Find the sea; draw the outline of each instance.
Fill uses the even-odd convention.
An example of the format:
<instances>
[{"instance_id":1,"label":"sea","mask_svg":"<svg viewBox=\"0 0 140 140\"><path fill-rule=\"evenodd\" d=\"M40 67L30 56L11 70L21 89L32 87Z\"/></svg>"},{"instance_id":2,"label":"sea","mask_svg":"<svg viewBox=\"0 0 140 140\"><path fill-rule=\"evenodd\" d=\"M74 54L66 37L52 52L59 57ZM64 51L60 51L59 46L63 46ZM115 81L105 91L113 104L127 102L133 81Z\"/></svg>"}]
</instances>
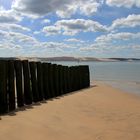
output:
<instances>
[{"instance_id":1,"label":"sea","mask_svg":"<svg viewBox=\"0 0 140 140\"><path fill-rule=\"evenodd\" d=\"M128 62L124 61L110 62L82 62L60 61L56 61L51 63L66 65L66 66L83 65L89 65L90 73L90 79L91 83L94 83L94 81L101 81L107 84L112 86L113 87L120 89L126 92L136 94L140 96L140 61L134 61Z\"/></svg>"}]
</instances>

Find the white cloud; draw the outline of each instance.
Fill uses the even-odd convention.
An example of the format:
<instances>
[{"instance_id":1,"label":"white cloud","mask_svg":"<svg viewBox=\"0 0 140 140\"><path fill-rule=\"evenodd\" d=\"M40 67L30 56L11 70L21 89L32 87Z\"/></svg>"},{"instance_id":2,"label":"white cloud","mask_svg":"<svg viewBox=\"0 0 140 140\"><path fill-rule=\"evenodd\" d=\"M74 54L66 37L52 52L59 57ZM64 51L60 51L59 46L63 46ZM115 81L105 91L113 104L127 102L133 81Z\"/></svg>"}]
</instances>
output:
<instances>
[{"instance_id":1,"label":"white cloud","mask_svg":"<svg viewBox=\"0 0 140 140\"><path fill-rule=\"evenodd\" d=\"M121 7L124 6L122 7L132 8L130 7L135 6L140 7L140 0L106 0L106 4L110 5L108 6L114 6Z\"/></svg>"},{"instance_id":2,"label":"white cloud","mask_svg":"<svg viewBox=\"0 0 140 140\"><path fill-rule=\"evenodd\" d=\"M112 55L113 54L115 56L117 52L120 53L123 51L129 50L130 52L129 56L130 54L131 56L132 50L134 55L137 51L140 51L140 48L139 41L137 42L133 40L138 40L140 37L140 33L132 33L126 32L122 32L120 33L116 33L114 34L110 33L106 35L102 35L96 38L94 42L83 47L80 47L79 50L83 52L95 52L99 54L101 53L102 54ZM119 43L122 42L124 43Z\"/></svg>"},{"instance_id":3,"label":"white cloud","mask_svg":"<svg viewBox=\"0 0 140 140\"><path fill-rule=\"evenodd\" d=\"M71 46L64 43L56 42L44 42L40 44L43 46L41 47L45 48L49 48L53 49L56 48L54 49L58 48L56 49L60 48L58 49L67 48L71 48Z\"/></svg>"},{"instance_id":4,"label":"white cloud","mask_svg":"<svg viewBox=\"0 0 140 140\"><path fill-rule=\"evenodd\" d=\"M69 20L60 20L55 23L54 26L48 26L44 27L43 32L44 32L49 35L61 33L65 35L74 35L80 32L106 32L107 30L107 28L99 23L95 21L91 20L79 19L73 19Z\"/></svg>"},{"instance_id":5,"label":"white cloud","mask_svg":"<svg viewBox=\"0 0 140 140\"><path fill-rule=\"evenodd\" d=\"M76 12L79 11L83 14L88 15L92 15L96 12L97 12L98 7L102 4L102 1L100 0L75 0L77 1L73 0L15 0L17 1L13 2L12 9L13 9L18 12L23 14L24 15L34 17L38 17L46 15L50 13L55 13L61 17L69 17Z\"/></svg>"},{"instance_id":6,"label":"white cloud","mask_svg":"<svg viewBox=\"0 0 140 140\"><path fill-rule=\"evenodd\" d=\"M113 40L113 42L117 40L127 41L133 39L140 38L140 33L134 33L124 32L120 32L122 33L117 33L113 34L111 33L106 35L102 35L96 38L95 41L95 42L106 43L111 43Z\"/></svg>"},{"instance_id":7,"label":"white cloud","mask_svg":"<svg viewBox=\"0 0 140 140\"><path fill-rule=\"evenodd\" d=\"M7 55L18 56L42 56L42 53L45 57L47 53L48 54L54 54L54 52L55 50L57 54L60 52L65 52L65 50L70 49L76 48L73 45L65 43L59 42L42 42L38 40L32 36L27 35L22 33L13 32L9 31L1 31L0 29L0 47L1 51L4 51L8 53ZM10 54L10 50L11 52L13 54Z\"/></svg>"},{"instance_id":8,"label":"white cloud","mask_svg":"<svg viewBox=\"0 0 140 140\"><path fill-rule=\"evenodd\" d=\"M55 35L60 33L61 31L60 32L61 29L59 27L55 26L47 26L43 28L43 32L47 34L45 35Z\"/></svg>"},{"instance_id":9,"label":"white cloud","mask_svg":"<svg viewBox=\"0 0 140 140\"><path fill-rule=\"evenodd\" d=\"M6 10L2 7L0 7L0 23L14 23L18 22L22 20L22 19L23 18L18 15L12 10Z\"/></svg>"},{"instance_id":10,"label":"white cloud","mask_svg":"<svg viewBox=\"0 0 140 140\"><path fill-rule=\"evenodd\" d=\"M64 41L68 42L77 43L84 43L85 41L79 39L73 38L68 39L64 40Z\"/></svg>"},{"instance_id":11,"label":"white cloud","mask_svg":"<svg viewBox=\"0 0 140 140\"><path fill-rule=\"evenodd\" d=\"M26 32L32 31L28 28L17 24L8 24L4 23L6 24L0 24L0 29L2 30L15 31L20 31L18 32L23 31L28 31Z\"/></svg>"},{"instance_id":12,"label":"white cloud","mask_svg":"<svg viewBox=\"0 0 140 140\"><path fill-rule=\"evenodd\" d=\"M131 14L133 15L129 15L125 18L122 18L114 20L110 28L110 29L119 28L124 28L133 27L140 26L140 15Z\"/></svg>"}]
</instances>

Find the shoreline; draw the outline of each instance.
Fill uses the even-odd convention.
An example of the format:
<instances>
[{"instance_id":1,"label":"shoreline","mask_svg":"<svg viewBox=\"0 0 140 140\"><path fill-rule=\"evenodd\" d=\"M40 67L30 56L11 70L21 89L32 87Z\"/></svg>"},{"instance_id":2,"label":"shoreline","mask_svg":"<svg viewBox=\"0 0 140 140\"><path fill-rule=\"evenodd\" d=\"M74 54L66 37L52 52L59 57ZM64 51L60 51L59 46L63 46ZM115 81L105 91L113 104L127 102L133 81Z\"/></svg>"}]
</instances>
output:
<instances>
[{"instance_id":1,"label":"shoreline","mask_svg":"<svg viewBox=\"0 0 140 140\"><path fill-rule=\"evenodd\" d=\"M140 97L140 82L134 81L128 81L114 80L94 80L97 82L103 83L116 89L120 90L129 94L132 94L136 96ZM91 83L95 83L93 82L91 81Z\"/></svg>"},{"instance_id":2,"label":"shoreline","mask_svg":"<svg viewBox=\"0 0 140 140\"><path fill-rule=\"evenodd\" d=\"M94 81L94 85L89 88L74 92L46 102L36 105L30 106L23 111L17 111L12 114L8 114L1 117L0 124L0 139L5 140L11 139L12 140L23 140L27 139L34 140L70 140L114 140L139 140L140 136L140 98L134 94L125 92L118 89L112 87L102 82Z\"/></svg>"}]
</instances>

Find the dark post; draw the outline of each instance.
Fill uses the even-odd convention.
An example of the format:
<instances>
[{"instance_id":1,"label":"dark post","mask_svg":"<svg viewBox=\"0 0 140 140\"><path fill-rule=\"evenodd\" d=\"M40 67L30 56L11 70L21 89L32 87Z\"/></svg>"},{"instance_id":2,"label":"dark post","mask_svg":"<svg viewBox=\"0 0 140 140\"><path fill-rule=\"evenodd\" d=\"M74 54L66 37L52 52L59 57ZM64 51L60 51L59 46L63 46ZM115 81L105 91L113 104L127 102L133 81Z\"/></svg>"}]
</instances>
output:
<instances>
[{"instance_id":1,"label":"dark post","mask_svg":"<svg viewBox=\"0 0 140 140\"><path fill-rule=\"evenodd\" d=\"M62 92L61 89L62 91L61 86L61 65L57 65L57 78L58 86L57 84L58 88L58 91L57 96L60 96Z\"/></svg>"},{"instance_id":2,"label":"dark post","mask_svg":"<svg viewBox=\"0 0 140 140\"><path fill-rule=\"evenodd\" d=\"M24 106L23 90L23 89L22 85L23 86L22 70L22 62L20 60L16 60L15 62L15 66L16 80L16 84L17 98L17 103L18 107Z\"/></svg>"},{"instance_id":3,"label":"dark post","mask_svg":"<svg viewBox=\"0 0 140 140\"><path fill-rule=\"evenodd\" d=\"M49 99L50 97L48 87L48 63L44 63L42 64L43 66L43 83L44 93L44 97L45 99Z\"/></svg>"},{"instance_id":4,"label":"dark post","mask_svg":"<svg viewBox=\"0 0 140 140\"><path fill-rule=\"evenodd\" d=\"M86 87L89 87L90 85L90 79L89 66L85 66L85 71L86 83Z\"/></svg>"},{"instance_id":5,"label":"dark post","mask_svg":"<svg viewBox=\"0 0 140 140\"><path fill-rule=\"evenodd\" d=\"M37 80L38 88L39 96L39 100L42 101L44 97L43 83L43 72L42 63L41 62L37 62Z\"/></svg>"},{"instance_id":6,"label":"dark post","mask_svg":"<svg viewBox=\"0 0 140 140\"><path fill-rule=\"evenodd\" d=\"M9 102L9 111L11 111L15 110L16 106L15 101L15 80L14 65L14 61L13 60L9 60L8 63L8 88Z\"/></svg>"},{"instance_id":7,"label":"dark post","mask_svg":"<svg viewBox=\"0 0 140 140\"><path fill-rule=\"evenodd\" d=\"M50 92L52 96L52 97L56 97L57 96L56 93L56 79L55 81L56 76L56 72L55 65L57 64L52 64L51 63L50 67L49 71L50 69L49 74L50 75L49 78L50 78L49 83L49 88L50 86L49 90L50 88Z\"/></svg>"},{"instance_id":8,"label":"dark post","mask_svg":"<svg viewBox=\"0 0 140 140\"><path fill-rule=\"evenodd\" d=\"M51 80L53 80L52 77L53 79L52 74L52 68L51 63L47 63L47 84L46 82L48 89L48 97L51 98L55 97L52 87L52 85L51 85L53 81Z\"/></svg>"},{"instance_id":9,"label":"dark post","mask_svg":"<svg viewBox=\"0 0 140 140\"><path fill-rule=\"evenodd\" d=\"M67 84L68 88L67 86L68 90L68 94L71 90L70 79L70 67L67 67L67 80L68 84L67 82L68 86Z\"/></svg>"},{"instance_id":10,"label":"dark post","mask_svg":"<svg viewBox=\"0 0 140 140\"><path fill-rule=\"evenodd\" d=\"M32 87L33 100L34 102L38 102L39 100L38 88L37 83L37 73L36 66L36 62L29 62L30 68L31 79Z\"/></svg>"},{"instance_id":11,"label":"dark post","mask_svg":"<svg viewBox=\"0 0 140 140\"><path fill-rule=\"evenodd\" d=\"M70 77L71 83L71 91L74 91L75 89L75 79L74 70L74 66L71 66L70 69L70 73L71 79Z\"/></svg>"},{"instance_id":12,"label":"dark post","mask_svg":"<svg viewBox=\"0 0 140 140\"><path fill-rule=\"evenodd\" d=\"M32 96L31 87L30 76L30 72L28 60L23 60L22 62L23 66L23 70L24 82L24 96L25 104L30 105L28 104L32 104Z\"/></svg>"},{"instance_id":13,"label":"dark post","mask_svg":"<svg viewBox=\"0 0 140 140\"><path fill-rule=\"evenodd\" d=\"M6 113L8 110L7 94L7 69L6 64L7 66L7 61L1 60L0 61L0 114Z\"/></svg>"},{"instance_id":14,"label":"dark post","mask_svg":"<svg viewBox=\"0 0 140 140\"><path fill-rule=\"evenodd\" d=\"M68 85L67 72L67 66L64 66L63 71L64 69L64 93L68 93Z\"/></svg>"},{"instance_id":15,"label":"dark post","mask_svg":"<svg viewBox=\"0 0 140 140\"><path fill-rule=\"evenodd\" d=\"M63 95L64 94L63 83L63 66L61 65L59 65L59 77L60 89L60 95Z\"/></svg>"}]
</instances>

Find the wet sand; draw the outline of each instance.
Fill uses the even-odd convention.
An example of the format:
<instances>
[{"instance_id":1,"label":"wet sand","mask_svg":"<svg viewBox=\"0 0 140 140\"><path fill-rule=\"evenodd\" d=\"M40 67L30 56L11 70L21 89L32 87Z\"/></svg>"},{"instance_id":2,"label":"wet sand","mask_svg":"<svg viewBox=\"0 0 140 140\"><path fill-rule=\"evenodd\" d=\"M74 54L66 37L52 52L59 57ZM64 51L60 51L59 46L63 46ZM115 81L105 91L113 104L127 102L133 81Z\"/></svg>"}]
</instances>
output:
<instances>
[{"instance_id":1,"label":"wet sand","mask_svg":"<svg viewBox=\"0 0 140 140\"><path fill-rule=\"evenodd\" d=\"M48 101L45 103L38 104L28 107L24 110L11 113L7 115L1 116L0 125L0 140L26 140L24 139L33 140L140 140L140 97L130 94L124 93L124 92L99 82L95 82L95 86L90 88L75 92L72 93L59 98Z\"/></svg>"}]
</instances>

